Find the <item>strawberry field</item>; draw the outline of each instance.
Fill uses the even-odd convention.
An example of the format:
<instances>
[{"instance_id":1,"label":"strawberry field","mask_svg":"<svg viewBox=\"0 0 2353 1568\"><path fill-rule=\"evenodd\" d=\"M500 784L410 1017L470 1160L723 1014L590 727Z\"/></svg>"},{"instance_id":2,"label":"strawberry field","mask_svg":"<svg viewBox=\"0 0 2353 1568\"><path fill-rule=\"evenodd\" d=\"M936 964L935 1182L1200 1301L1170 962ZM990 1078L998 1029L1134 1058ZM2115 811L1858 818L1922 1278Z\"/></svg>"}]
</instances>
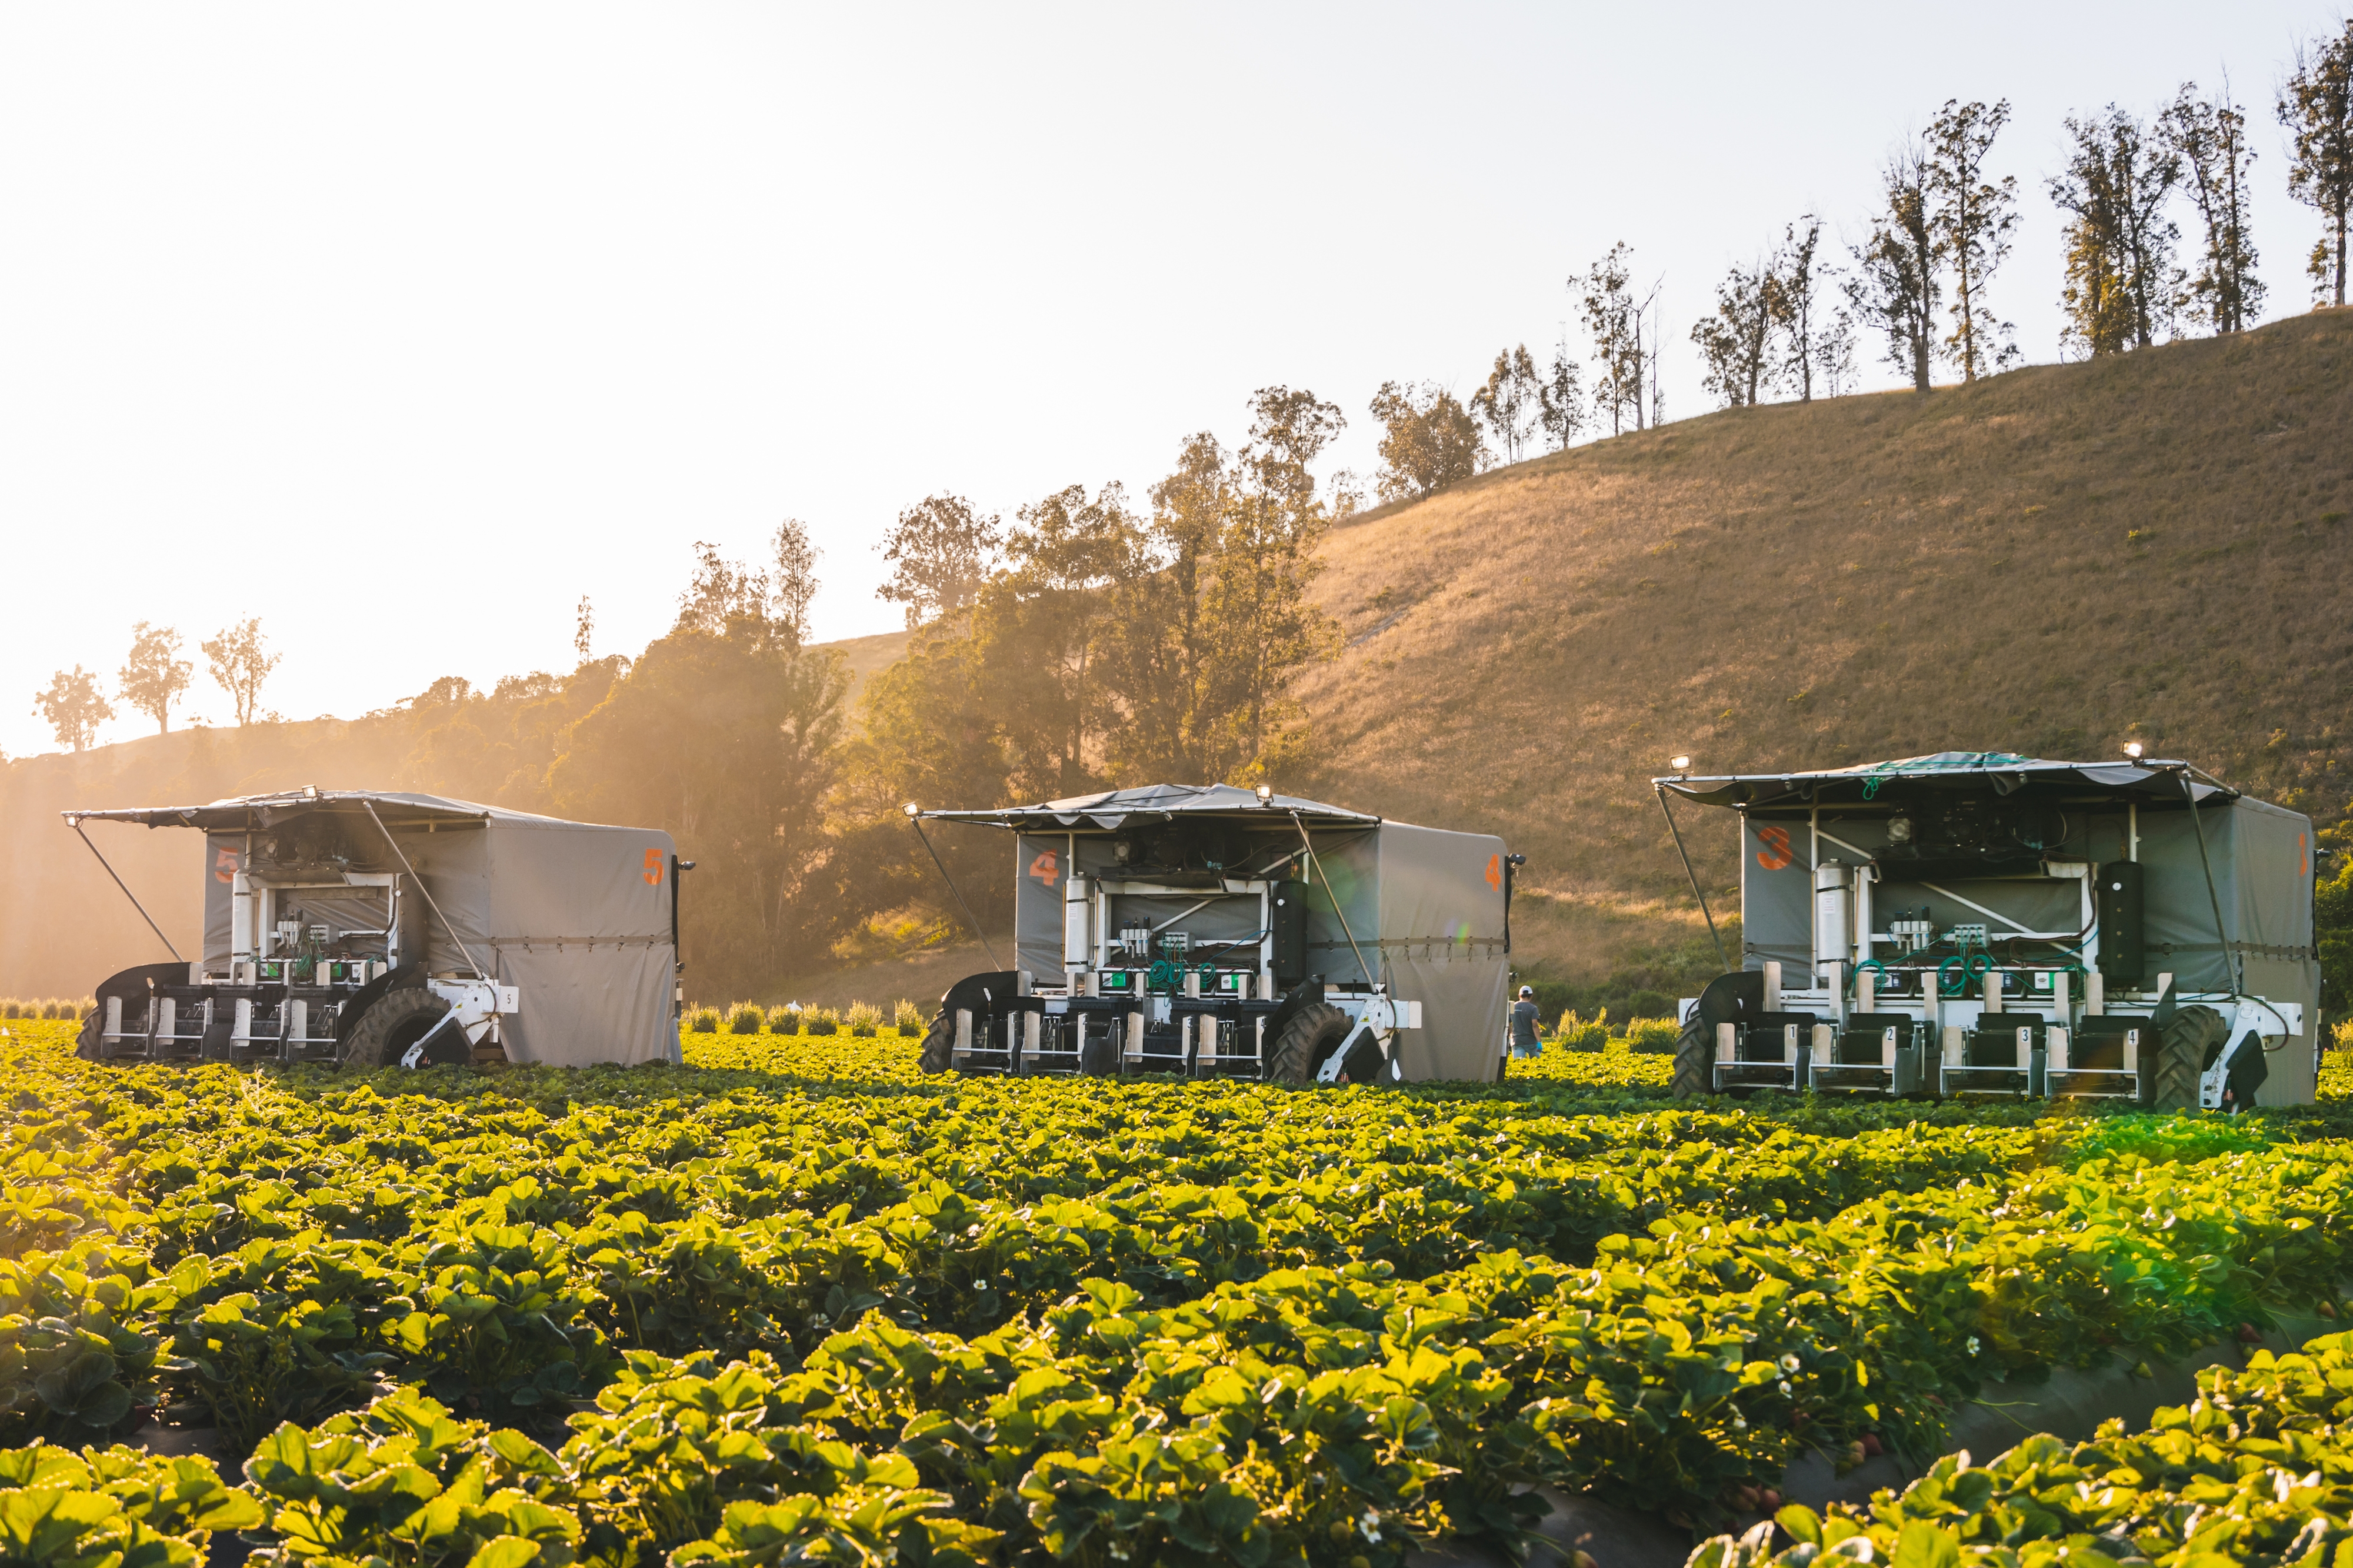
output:
<instances>
[{"instance_id":1,"label":"strawberry field","mask_svg":"<svg viewBox=\"0 0 2353 1568\"><path fill-rule=\"evenodd\" d=\"M1939 1456L1957 1405L2048 1372L2174 1356L2294 1312L2335 1316L2353 1252L2349 1120L2335 1107L2219 1120L1757 1100L1743 1110L1688 1111L1663 1096L1661 1057L1550 1052L1502 1085L1302 1092L1242 1085L920 1079L902 1037L689 1033L686 1068L396 1075L100 1068L70 1058L70 1024L27 1022L0 1040L5 1174L0 1203L0 1558L99 1568L189 1566L225 1531L281 1568L349 1562L449 1568L823 1562L1388 1564L1432 1542L1514 1548L1543 1484L1662 1511L1704 1532L1804 1453ZM2336 1435L2353 1397L2353 1342L2209 1376L2209 1397L2146 1431L1953 1459L1873 1510L1785 1511L1779 1532L1703 1546L1713 1559L1990 1561L2335 1562L2353 1501L2353 1452ZM174 1427L212 1431L227 1466L115 1445Z\"/></svg>"}]
</instances>

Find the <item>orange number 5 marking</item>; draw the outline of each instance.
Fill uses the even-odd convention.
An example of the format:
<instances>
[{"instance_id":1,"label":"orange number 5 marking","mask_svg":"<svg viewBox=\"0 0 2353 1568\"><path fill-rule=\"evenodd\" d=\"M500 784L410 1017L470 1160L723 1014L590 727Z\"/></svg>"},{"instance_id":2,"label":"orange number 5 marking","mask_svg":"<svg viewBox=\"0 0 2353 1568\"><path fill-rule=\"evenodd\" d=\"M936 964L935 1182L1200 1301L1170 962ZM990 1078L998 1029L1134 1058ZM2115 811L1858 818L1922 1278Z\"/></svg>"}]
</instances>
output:
<instances>
[{"instance_id":1,"label":"orange number 5 marking","mask_svg":"<svg viewBox=\"0 0 2353 1568\"><path fill-rule=\"evenodd\" d=\"M643 880L649 886L659 885L661 880L664 869L662 851L658 847L648 848L645 852Z\"/></svg>"}]
</instances>

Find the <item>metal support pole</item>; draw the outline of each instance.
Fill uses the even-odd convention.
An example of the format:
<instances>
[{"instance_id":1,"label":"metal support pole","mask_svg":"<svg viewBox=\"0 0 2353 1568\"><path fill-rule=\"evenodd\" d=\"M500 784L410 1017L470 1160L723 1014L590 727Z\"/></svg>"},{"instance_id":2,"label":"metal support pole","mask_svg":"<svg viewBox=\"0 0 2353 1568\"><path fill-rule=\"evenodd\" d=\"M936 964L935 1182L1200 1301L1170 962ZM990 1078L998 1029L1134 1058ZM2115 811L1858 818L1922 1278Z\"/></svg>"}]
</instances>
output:
<instances>
[{"instance_id":1,"label":"metal support pole","mask_svg":"<svg viewBox=\"0 0 2353 1568\"><path fill-rule=\"evenodd\" d=\"M1665 795L1663 785L1653 785L1692 888L1700 904L1724 971L1729 973L1730 966L1707 900L1699 884Z\"/></svg>"},{"instance_id":2,"label":"metal support pole","mask_svg":"<svg viewBox=\"0 0 2353 1568\"><path fill-rule=\"evenodd\" d=\"M1294 809L1290 814L1296 828L1300 831L1309 861L1323 882L1333 902L1335 912L1368 985L1380 983L1366 963L1340 906L1340 902L1321 866L1320 858L1314 850L1311 837Z\"/></svg>"},{"instance_id":3,"label":"metal support pole","mask_svg":"<svg viewBox=\"0 0 2353 1568\"><path fill-rule=\"evenodd\" d=\"M79 818L69 816L69 824L125 895L177 962L185 962L167 937L91 841L82 828Z\"/></svg>"},{"instance_id":4,"label":"metal support pole","mask_svg":"<svg viewBox=\"0 0 2353 1568\"><path fill-rule=\"evenodd\" d=\"M2227 981L2234 996L2242 995L2245 990L2242 973L2231 949L2230 939L2222 920L2192 784L2186 769L2179 774L2192 819L2193 834L2197 840Z\"/></svg>"},{"instance_id":5,"label":"metal support pole","mask_svg":"<svg viewBox=\"0 0 2353 1568\"><path fill-rule=\"evenodd\" d=\"M940 858L921 827L919 817L910 814L908 819L939 869L952 894L987 955L993 968L1002 969L980 925L965 901Z\"/></svg>"},{"instance_id":6,"label":"metal support pole","mask_svg":"<svg viewBox=\"0 0 2353 1568\"><path fill-rule=\"evenodd\" d=\"M377 814L372 802L362 798L361 803L377 826L406 873L416 884L432 913L442 924L453 943L465 958L470 970L479 978L490 978L467 948L439 908L430 892Z\"/></svg>"}]
</instances>

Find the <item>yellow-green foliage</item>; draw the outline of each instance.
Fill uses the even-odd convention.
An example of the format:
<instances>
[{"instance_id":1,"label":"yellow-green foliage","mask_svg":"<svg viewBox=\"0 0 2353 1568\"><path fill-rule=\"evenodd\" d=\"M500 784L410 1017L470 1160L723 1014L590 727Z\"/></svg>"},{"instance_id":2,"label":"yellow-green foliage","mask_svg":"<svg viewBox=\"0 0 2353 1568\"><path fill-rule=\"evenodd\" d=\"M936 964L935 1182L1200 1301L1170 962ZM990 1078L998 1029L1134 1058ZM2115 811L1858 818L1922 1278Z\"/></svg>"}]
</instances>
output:
<instances>
[{"instance_id":1,"label":"yellow-green foliage","mask_svg":"<svg viewBox=\"0 0 2353 1568\"><path fill-rule=\"evenodd\" d=\"M728 1032L738 1035L760 1034L765 1023L765 1015L762 1008L751 1003L737 1003L727 1011L726 1025Z\"/></svg>"},{"instance_id":2,"label":"yellow-green foliage","mask_svg":"<svg viewBox=\"0 0 2353 1568\"><path fill-rule=\"evenodd\" d=\"M347 1562L555 1568L568 1563L860 1561L1383 1563L1451 1532L1522 1549L1509 1499L1537 1484L1710 1517L1810 1447L1841 1452L1868 1436L1933 1455L1948 1410L2001 1375L2184 1351L2274 1310L2330 1308L2353 1257L2353 1118L2335 1106L2226 1119L2077 1107L1923 1105L1770 1095L1691 1110L1661 1088L1671 1058L1609 1047L1513 1062L1505 1083L1308 1089L1231 1081L927 1078L912 1040L722 1032L715 1016L676 1068L397 1071L109 1067L73 1058L71 1023L22 1025L1 1047L0 1492L42 1464L33 1445L131 1421L159 1398L250 1450L243 1491L269 1511L275 1568ZM121 1478L126 1518L202 1495L162 1473ZM2268 1479L2243 1500L2291 1533L2325 1510ZM135 1568L194 1568L195 1552L157 1549ZM2186 1500L2151 1528L2196 1531Z\"/></svg>"},{"instance_id":3,"label":"yellow-green foliage","mask_svg":"<svg viewBox=\"0 0 2353 1568\"><path fill-rule=\"evenodd\" d=\"M917 1036L922 1034L927 1026L926 1015L910 999L901 997L893 1007L893 1026L901 1036Z\"/></svg>"},{"instance_id":4,"label":"yellow-green foliage","mask_svg":"<svg viewBox=\"0 0 2353 1568\"><path fill-rule=\"evenodd\" d=\"M855 1037L874 1038L878 1034L883 1017L881 1009L869 1003L854 1003L847 1011L845 1019L849 1033Z\"/></svg>"},{"instance_id":5,"label":"yellow-green foliage","mask_svg":"<svg viewBox=\"0 0 2353 1568\"><path fill-rule=\"evenodd\" d=\"M720 1029L723 1017L717 1007L704 1006L690 1009L685 1017L685 1029L692 1033L715 1033Z\"/></svg>"},{"instance_id":6,"label":"yellow-green foliage","mask_svg":"<svg viewBox=\"0 0 2353 1568\"><path fill-rule=\"evenodd\" d=\"M785 1005L771 1009L766 1019L768 1031L777 1035L797 1035L802 1031L804 1017L802 1011L796 1006Z\"/></svg>"},{"instance_id":7,"label":"yellow-green foliage","mask_svg":"<svg viewBox=\"0 0 2353 1568\"><path fill-rule=\"evenodd\" d=\"M1670 1018L1641 1018L1630 1021L1625 1037L1630 1049L1639 1053L1672 1053L1681 1031L1679 1026Z\"/></svg>"},{"instance_id":8,"label":"yellow-green foliage","mask_svg":"<svg viewBox=\"0 0 2353 1568\"><path fill-rule=\"evenodd\" d=\"M1581 1019L1576 1011L1571 1010L1562 1015L1553 1037L1560 1048L1571 1051L1587 1052L1601 1050L1609 1038L1608 1011L1605 1007L1590 1019Z\"/></svg>"}]
</instances>

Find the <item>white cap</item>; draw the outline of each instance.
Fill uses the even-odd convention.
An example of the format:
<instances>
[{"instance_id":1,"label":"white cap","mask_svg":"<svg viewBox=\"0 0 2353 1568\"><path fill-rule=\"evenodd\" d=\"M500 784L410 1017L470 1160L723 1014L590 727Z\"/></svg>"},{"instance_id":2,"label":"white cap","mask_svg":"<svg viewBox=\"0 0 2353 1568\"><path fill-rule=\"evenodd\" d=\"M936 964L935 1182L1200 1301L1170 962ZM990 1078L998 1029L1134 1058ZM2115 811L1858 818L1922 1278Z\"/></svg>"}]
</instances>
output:
<instances>
[{"instance_id":1,"label":"white cap","mask_svg":"<svg viewBox=\"0 0 2353 1568\"><path fill-rule=\"evenodd\" d=\"M1523 998L1533 998L1533 987L1529 985L1524 985L1519 989L1518 995Z\"/></svg>"}]
</instances>

